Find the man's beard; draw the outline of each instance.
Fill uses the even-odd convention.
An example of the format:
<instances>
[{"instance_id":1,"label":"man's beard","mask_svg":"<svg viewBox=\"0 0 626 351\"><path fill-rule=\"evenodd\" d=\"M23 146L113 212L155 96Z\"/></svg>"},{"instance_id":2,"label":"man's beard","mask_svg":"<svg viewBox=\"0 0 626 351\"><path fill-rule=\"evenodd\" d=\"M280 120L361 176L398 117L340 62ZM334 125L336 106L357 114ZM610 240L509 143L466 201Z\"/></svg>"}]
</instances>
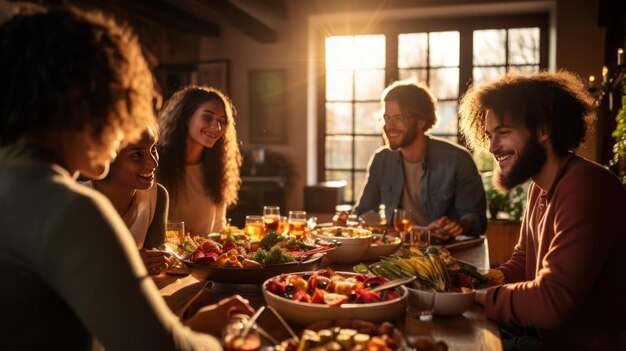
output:
<instances>
[{"instance_id":1,"label":"man's beard","mask_svg":"<svg viewBox=\"0 0 626 351\"><path fill-rule=\"evenodd\" d=\"M493 184L499 191L504 192L510 190L516 186L525 182L530 178L538 173L545 163L547 156L545 150L536 137L531 136L522 152L520 154L517 160L512 166L508 174L502 174L500 169L498 166L494 171Z\"/></svg>"},{"instance_id":2,"label":"man's beard","mask_svg":"<svg viewBox=\"0 0 626 351\"><path fill-rule=\"evenodd\" d=\"M414 142L417 137L418 132L418 128L416 124L411 124L410 126L406 128L405 133L400 141L395 145L391 143L387 137L390 149L395 150L405 147L409 145Z\"/></svg>"}]
</instances>

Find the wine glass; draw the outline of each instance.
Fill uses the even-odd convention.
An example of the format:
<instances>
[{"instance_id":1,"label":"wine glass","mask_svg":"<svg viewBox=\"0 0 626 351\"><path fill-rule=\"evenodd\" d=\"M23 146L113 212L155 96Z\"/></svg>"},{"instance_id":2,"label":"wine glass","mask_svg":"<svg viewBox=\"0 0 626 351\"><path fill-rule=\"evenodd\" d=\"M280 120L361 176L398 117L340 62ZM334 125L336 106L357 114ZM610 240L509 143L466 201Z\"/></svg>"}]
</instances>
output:
<instances>
[{"instance_id":1,"label":"wine glass","mask_svg":"<svg viewBox=\"0 0 626 351\"><path fill-rule=\"evenodd\" d=\"M412 226L411 217L411 210L398 208L394 210L393 224L395 231L399 232L401 235L403 246L411 246L411 230Z\"/></svg>"},{"instance_id":2,"label":"wine glass","mask_svg":"<svg viewBox=\"0 0 626 351\"><path fill-rule=\"evenodd\" d=\"M263 219L265 226L265 230L266 232L278 230L280 218L280 210L279 206L264 206L263 211Z\"/></svg>"}]
</instances>

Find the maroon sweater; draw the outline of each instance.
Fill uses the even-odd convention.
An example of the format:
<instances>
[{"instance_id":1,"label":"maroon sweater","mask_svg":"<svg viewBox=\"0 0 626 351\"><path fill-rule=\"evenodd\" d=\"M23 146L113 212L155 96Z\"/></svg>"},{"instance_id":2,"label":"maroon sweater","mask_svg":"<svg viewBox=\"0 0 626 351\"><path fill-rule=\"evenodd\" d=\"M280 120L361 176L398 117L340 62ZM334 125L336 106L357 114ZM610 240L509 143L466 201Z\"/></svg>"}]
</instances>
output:
<instances>
[{"instance_id":1,"label":"maroon sweater","mask_svg":"<svg viewBox=\"0 0 626 351\"><path fill-rule=\"evenodd\" d=\"M547 193L532 183L529 189L527 208L522 227L519 241L510 260L499 268L504 274L506 284L488 290L485 310L487 317L502 323L537 328L546 349L570 350L626 350L626 191L614 175L599 165L572 154L565 157L561 162L554 182Z\"/></svg>"}]
</instances>

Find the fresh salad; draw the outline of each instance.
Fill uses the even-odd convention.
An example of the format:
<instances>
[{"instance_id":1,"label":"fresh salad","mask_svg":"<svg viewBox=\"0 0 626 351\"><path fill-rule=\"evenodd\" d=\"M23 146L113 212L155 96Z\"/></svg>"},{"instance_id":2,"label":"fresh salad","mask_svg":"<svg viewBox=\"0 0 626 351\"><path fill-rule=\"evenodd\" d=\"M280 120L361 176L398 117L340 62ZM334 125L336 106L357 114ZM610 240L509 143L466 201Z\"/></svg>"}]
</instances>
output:
<instances>
[{"instance_id":1,"label":"fresh salad","mask_svg":"<svg viewBox=\"0 0 626 351\"><path fill-rule=\"evenodd\" d=\"M265 233L263 238L257 242L251 242L247 236L233 234L213 236L206 238L198 236L194 237L186 236L181 248L187 253L188 260L196 264L209 265L219 267L250 268L293 262L319 252L327 251L333 248L332 244L327 246L320 246L313 244L308 244L296 238L282 234L276 231Z\"/></svg>"}]
</instances>

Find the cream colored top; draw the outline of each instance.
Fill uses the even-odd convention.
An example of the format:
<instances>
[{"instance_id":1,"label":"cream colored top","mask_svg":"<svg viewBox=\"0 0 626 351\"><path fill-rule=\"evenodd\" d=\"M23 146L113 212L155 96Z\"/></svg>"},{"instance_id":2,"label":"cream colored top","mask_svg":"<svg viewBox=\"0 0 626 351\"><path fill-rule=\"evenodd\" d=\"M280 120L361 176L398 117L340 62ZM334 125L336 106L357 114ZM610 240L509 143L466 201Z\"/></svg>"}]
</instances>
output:
<instances>
[{"instance_id":1,"label":"cream colored top","mask_svg":"<svg viewBox=\"0 0 626 351\"><path fill-rule=\"evenodd\" d=\"M206 194L204 190L202 168L201 164L186 166L184 179L175 195L171 198L169 212L169 221L174 222L184 222L186 231L195 234L206 235L210 233L222 231L226 223L226 206L222 204L215 204L211 196Z\"/></svg>"},{"instance_id":2,"label":"cream colored top","mask_svg":"<svg viewBox=\"0 0 626 351\"><path fill-rule=\"evenodd\" d=\"M157 199L157 187L156 185L147 190L137 190L128 211L121 216L124 222L129 229L134 239L138 249L142 249L150 226L154 217ZM92 181L87 181L81 184L94 188Z\"/></svg>"},{"instance_id":3,"label":"cream colored top","mask_svg":"<svg viewBox=\"0 0 626 351\"><path fill-rule=\"evenodd\" d=\"M424 173L423 162L409 162L403 159L404 183L401 199L401 207L407 209L411 209L412 219L413 222L419 225L428 225L424 215L424 211L420 202L420 186L422 177Z\"/></svg>"}]
</instances>

